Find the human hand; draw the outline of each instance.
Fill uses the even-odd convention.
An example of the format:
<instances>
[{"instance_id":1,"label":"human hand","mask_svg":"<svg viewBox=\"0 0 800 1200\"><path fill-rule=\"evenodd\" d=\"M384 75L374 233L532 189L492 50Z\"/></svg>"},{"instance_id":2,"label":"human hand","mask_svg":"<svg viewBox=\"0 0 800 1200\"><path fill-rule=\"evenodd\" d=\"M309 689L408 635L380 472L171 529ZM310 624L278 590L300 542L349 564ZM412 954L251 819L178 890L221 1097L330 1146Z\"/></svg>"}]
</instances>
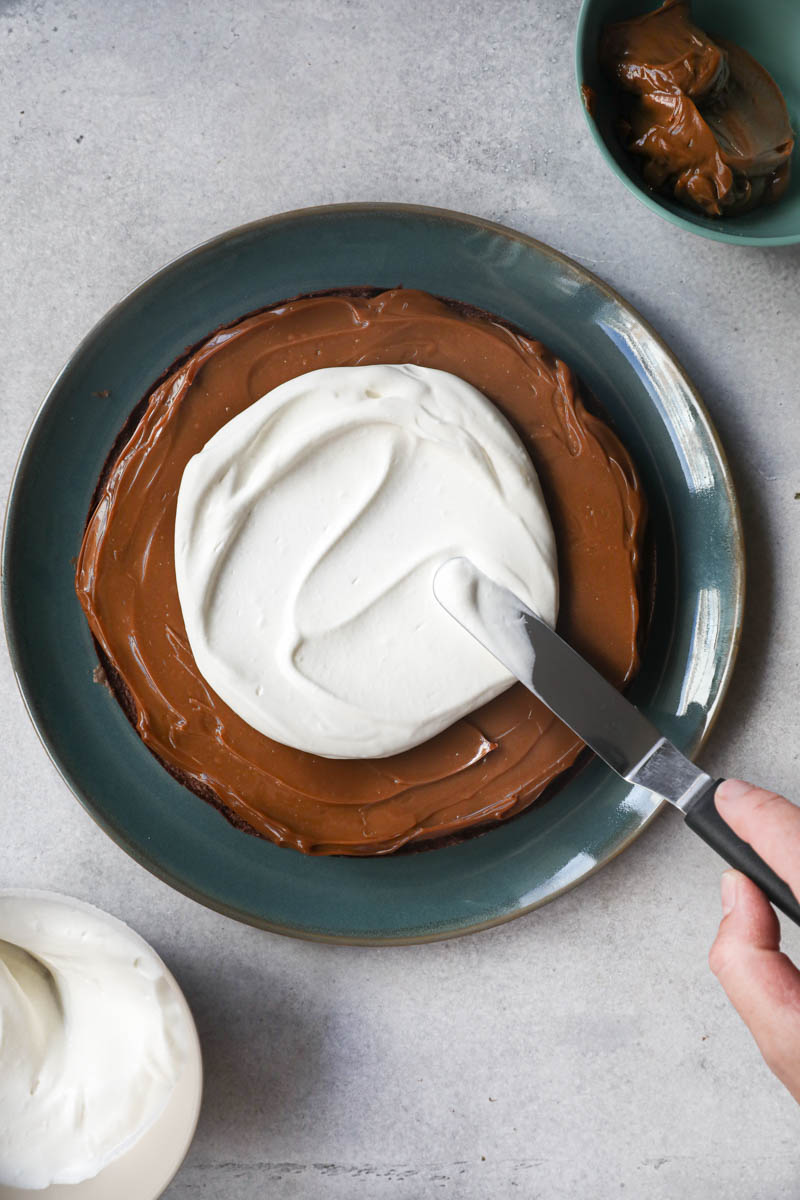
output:
<instances>
[{"instance_id":1,"label":"human hand","mask_svg":"<svg viewBox=\"0 0 800 1200\"><path fill-rule=\"evenodd\" d=\"M776 914L759 888L738 871L728 870L723 874L721 891L723 918L709 954L709 965L750 1030L768 1066L800 1104L800 971L780 949L780 928ZM728 779L718 787L715 798L718 812L740 838L747 841L800 898L800 810L785 798L743 782Z\"/></svg>"}]
</instances>

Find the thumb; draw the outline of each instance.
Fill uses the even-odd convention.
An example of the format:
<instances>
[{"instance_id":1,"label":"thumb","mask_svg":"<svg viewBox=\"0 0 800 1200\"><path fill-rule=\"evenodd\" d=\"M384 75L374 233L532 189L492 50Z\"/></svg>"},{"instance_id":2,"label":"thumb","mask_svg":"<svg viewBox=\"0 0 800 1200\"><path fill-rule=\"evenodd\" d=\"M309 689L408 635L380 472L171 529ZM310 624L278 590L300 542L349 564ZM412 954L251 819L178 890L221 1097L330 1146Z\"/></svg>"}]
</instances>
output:
<instances>
[{"instance_id":1,"label":"thumb","mask_svg":"<svg viewBox=\"0 0 800 1200\"><path fill-rule=\"evenodd\" d=\"M768 1066L800 1103L800 972L780 950L780 930L777 917L763 894L747 877L735 871L725 871L722 881L723 920L709 955L709 963L732 1003L750 1030Z\"/></svg>"}]
</instances>

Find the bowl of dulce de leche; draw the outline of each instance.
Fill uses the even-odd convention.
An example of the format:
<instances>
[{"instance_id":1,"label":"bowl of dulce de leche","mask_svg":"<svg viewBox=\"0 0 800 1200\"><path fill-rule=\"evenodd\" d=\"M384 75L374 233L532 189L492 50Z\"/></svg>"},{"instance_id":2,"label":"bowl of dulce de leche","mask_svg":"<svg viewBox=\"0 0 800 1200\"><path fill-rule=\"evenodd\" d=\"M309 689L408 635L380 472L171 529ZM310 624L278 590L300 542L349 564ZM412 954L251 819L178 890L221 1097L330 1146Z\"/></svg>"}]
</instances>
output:
<instances>
[{"instance_id":1,"label":"bowl of dulce de leche","mask_svg":"<svg viewBox=\"0 0 800 1200\"><path fill-rule=\"evenodd\" d=\"M800 6L770 0L756 9L746 0L667 0L659 6L651 0L584 0L577 30L576 67L580 98L592 135L611 169L641 201L677 226L727 244L782 245L800 242L800 170L797 131L800 126Z\"/></svg>"}]
</instances>

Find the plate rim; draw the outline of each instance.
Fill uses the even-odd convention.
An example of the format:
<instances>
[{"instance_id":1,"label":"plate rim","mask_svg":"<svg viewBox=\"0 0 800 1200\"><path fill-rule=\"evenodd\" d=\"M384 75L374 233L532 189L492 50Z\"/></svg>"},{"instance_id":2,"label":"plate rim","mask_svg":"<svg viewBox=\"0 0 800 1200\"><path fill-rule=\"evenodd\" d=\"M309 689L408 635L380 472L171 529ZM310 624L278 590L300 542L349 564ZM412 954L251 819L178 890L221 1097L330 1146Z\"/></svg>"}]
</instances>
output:
<instances>
[{"instance_id":1,"label":"plate rim","mask_svg":"<svg viewBox=\"0 0 800 1200\"><path fill-rule=\"evenodd\" d=\"M668 803L662 800L644 820L609 853L571 881L526 905L465 927L411 935L370 937L318 932L270 921L217 901L147 858L116 825L99 812L59 760L32 707L33 699L23 679L16 631L12 626L9 578L10 536L19 486L41 421L74 362L102 335L108 323L159 279L186 264L189 260L237 238L286 221L339 214L362 215L378 213L438 218L497 235L531 249L589 280L604 297L632 316L667 358L683 382L718 459L732 530L732 582L731 607L734 617L732 637L720 676L720 683L704 728L690 742L686 752L694 756L704 745L715 724L730 685L740 645L745 598L746 564L741 512L727 455L710 415L694 381L653 325L618 291L578 261L535 237L486 218L435 206L385 201L352 201L286 210L235 226L195 244L149 274L105 311L82 337L53 380L36 411L23 440L11 478L2 530L2 611L6 642L17 688L35 732L52 765L86 813L137 864L180 893L222 915L248 925L302 941L378 947L421 944L454 939L489 929L526 915L563 895L610 863L644 832Z\"/></svg>"}]
</instances>

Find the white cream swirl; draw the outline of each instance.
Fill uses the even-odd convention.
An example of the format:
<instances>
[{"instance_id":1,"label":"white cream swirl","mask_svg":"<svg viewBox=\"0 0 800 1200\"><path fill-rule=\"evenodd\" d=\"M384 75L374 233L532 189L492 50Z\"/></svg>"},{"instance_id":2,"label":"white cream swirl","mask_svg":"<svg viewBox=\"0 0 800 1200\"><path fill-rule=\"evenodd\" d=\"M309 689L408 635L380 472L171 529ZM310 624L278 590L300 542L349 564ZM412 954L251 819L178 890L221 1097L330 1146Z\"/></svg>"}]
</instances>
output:
<instances>
[{"instance_id":1,"label":"white cream swirl","mask_svg":"<svg viewBox=\"0 0 800 1200\"><path fill-rule=\"evenodd\" d=\"M532 462L512 428L484 395L452 373L412 365L376 365L322 369L297 377L271 391L227 423L186 466L179 491L175 537L177 585L188 638L199 670L216 693L250 725L283 744L329 758L386 757L422 743L506 689L514 681L507 671L436 604L431 585L436 569L448 558L464 555L553 624L557 613L556 547L550 521Z\"/></svg>"},{"instance_id":2,"label":"white cream swirl","mask_svg":"<svg viewBox=\"0 0 800 1200\"><path fill-rule=\"evenodd\" d=\"M134 1144L163 1111L188 1055L189 1040L183 1009L160 961L145 943L124 924L89 906L49 893L0 894L0 1185L39 1190L53 1183L72 1184L91 1178Z\"/></svg>"}]
</instances>

